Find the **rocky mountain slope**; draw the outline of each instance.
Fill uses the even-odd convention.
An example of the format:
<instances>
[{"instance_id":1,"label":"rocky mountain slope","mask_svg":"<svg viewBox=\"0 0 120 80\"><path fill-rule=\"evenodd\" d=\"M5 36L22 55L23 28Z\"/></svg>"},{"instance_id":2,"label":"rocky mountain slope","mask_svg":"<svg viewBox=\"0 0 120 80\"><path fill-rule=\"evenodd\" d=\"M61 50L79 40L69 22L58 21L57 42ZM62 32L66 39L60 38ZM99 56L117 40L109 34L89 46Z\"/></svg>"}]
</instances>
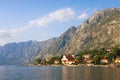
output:
<instances>
[{"instance_id":1,"label":"rocky mountain slope","mask_svg":"<svg viewBox=\"0 0 120 80\"><path fill-rule=\"evenodd\" d=\"M76 53L85 49L106 48L114 47L116 46L120 47L120 8L113 8L109 9L103 10L98 11L92 15L89 19L79 26L77 27L71 26L73 27L71 27L59 37L57 38L50 39L46 41L39 42L35 41L31 41L18 43L10 43L0 47L0 63L13 64L21 64L26 63L31 61L36 57L46 58L46 59L52 56L66 54L72 54Z\"/></svg>"},{"instance_id":2,"label":"rocky mountain slope","mask_svg":"<svg viewBox=\"0 0 120 80\"><path fill-rule=\"evenodd\" d=\"M111 47L120 46L119 43L120 45L120 9L116 9L115 8L111 9L108 9L100 11L98 11L85 22L77 28L77 29L69 44L70 45L65 46L65 50L67 50L63 53L75 53L84 49L89 49L100 48L104 48Z\"/></svg>"},{"instance_id":3,"label":"rocky mountain slope","mask_svg":"<svg viewBox=\"0 0 120 80\"><path fill-rule=\"evenodd\" d=\"M63 51L64 47L68 45L69 41L73 38L72 37L75 33L77 28L73 26L71 27L59 37L53 42L55 43L53 43L49 46L50 47L45 50L44 49L40 52L39 56L42 57L43 57L47 58L52 56L64 54L62 53L57 53Z\"/></svg>"},{"instance_id":4,"label":"rocky mountain slope","mask_svg":"<svg viewBox=\"0 0 120 80\"><path fill-rule=\"evenodd\" d=\"M93 49L97 48L95 49L102 48L109 48L117 46L119 47L120 41L120 9L118 8L112 8L110 9L102 10L98 11L95 13L86 21L81 25L76 28L74 27L72 27L58 38L58 40L53 44L51 46L50 50L46 51L47 57L53 56L53 55L70 54L78 53L78 52L83 50L86 49ZM42 53L39 55L43 54L45 53Z\"/></svg>"},{"instance_id":5,"label":"rocky mountain slope","mask_svg":"<svg viewBox=\"0 0 120 80\"><path fill-rule=\"evenodd\" d=\"M69 45L68 46L73 49L69 49L66 51L71 52L78 51L83 49L87 49L102 48L107 48L111 47L120 46L119 43L120 45L120 9L116 9L114 8L112 9L107 9L102 11L98 11L92 16L84 23L78 27L76 33L72 39L71 40Z\"/></svg>"},{"instance_id":6,"label":"rocky mountain slope","mask_svg":"<svg viewBox=\"0 0 120 80\"><path fill-rule=\"evenodd\" d=\"M28 63L34 60L35 56L37 56L42 49L49 47L49 43L51 43L57 38L52 38L54 39L48 39L50 40L40 42L36 41L29 41L25 42L13 43L9 43L1 47L0 48L0 64L23 64Z\"/></svg>"},{"instance_id":7,"label":"rocky mountain slope","mask_svg":"<svg viewBox=\"0 0 120 80\"><path fill-rule=\"evenodd\" d=\"M35 57L36 55L41 49L40 43L36 41L29 41L27 42L13 43L11 43L7 44L0 48L0 63L3 64L18 64L30 61L32 58L33 60L34 55Z\"/></svg>"}]
</instances>

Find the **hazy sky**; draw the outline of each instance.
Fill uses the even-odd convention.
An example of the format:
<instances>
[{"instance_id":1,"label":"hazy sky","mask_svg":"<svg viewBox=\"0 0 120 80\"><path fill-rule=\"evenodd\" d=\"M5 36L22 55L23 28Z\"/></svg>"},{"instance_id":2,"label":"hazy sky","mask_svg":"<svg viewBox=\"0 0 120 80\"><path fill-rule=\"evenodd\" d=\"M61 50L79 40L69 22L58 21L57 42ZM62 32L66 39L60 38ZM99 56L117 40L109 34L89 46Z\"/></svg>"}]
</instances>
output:
<instances>
[{"instance_id":1,"label":"hazy sky","mask_svg":"<svg viewBox=\"0 0 120 80\"><path fill-rule=\"evenodd\" d=\"M48 39L53 37L57 37L59 36L71 26L75 26L77 27L79 25L95 12L97 10L102 10L108 8L119 8L120 6L120 0L0 0L0 44L5 44L11 42L18 42L22 41L35 40L39 41Z\"/></svg>"}]
</instances>

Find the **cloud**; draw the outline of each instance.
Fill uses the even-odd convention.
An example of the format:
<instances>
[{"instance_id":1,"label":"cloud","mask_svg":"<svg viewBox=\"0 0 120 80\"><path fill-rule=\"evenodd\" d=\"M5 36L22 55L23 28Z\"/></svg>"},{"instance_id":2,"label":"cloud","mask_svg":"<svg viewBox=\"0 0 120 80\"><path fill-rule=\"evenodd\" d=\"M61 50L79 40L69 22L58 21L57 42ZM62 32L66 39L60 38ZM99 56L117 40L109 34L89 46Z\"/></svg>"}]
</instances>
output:
<instances>
[{"instance_id":1,"label":"cloud","mask_svg":"<svg viewBox=\"0 0 120 80\"><path fill-rule=\"evenodd\" d=\"M29 22L29 26L43 26L56 22L56 21L61 22L65 22L71 20L75 18L76 14L71 8L67 8L59 10L53 12L46 16L41 17L35 20L33 20Z\"/></svg>"},{"instance_id":2,"label":"cloud","mask_svg":"<svg viewBox=\"0 0 120 80\"><path fill-rule=\"evenodd\" d=\"M13 37L18 33L27 29L29 28L26 26L25 26L17 29L4 30L0 30L0 38L8 38Z\"/></svg>"},{"instance_id":3,"label":"cloud","mask_svg":"<svg viewBox=\"0 0 120 80\"><path fill-rule=\"evenodd\" d=\"M66 8L58 10L57 10L48 14L49 15L44 16L34 20L29 21L27 25L25 26L19 27L21 28L6 30L0 30L0 43L3 43L8 42L6 41L14 37L19 33L24 31L30 28L37 26L41 27L57 22L64 22L72 20L76 17L76 12L70 8Z\"/></svg>"},{"instance_id":4,"label":"cloud","mask_svg":"<svg viewBox=\"0 0 120 80\"><path fill-rule=\"evenodd\" d=\"M82 14L78 16L79 21L80 20L85 19L89 16L88 15L87 13L82 13Z\"/></svg>"},{"instance_id":5,"label":"cloud","mask_svg":"<svg viewBox=\"0 0 120 80\"><path fill-rule=\"evenodd\" d=\"M14 36L16 34L16 30L12 29L13 30L0 30L0 38L6 38L9 37L7 38Z\"/></svg>"},{"instance_id":6,"label":"cloud","mask_svg":"<svg viewBox=\"0 0 120 80\"><path fill-rule=\"evenodd\" d=\"M18 29L13 29L9 30L0 30L0 44L4 44L9 40L15 36L16 36L17 32L18 34Z\"/></svg>"},{"instance_id":7,"label":"cloud","mask_svg":"<svg viewBox=\"0 0 120 80\"><path fill-rule=\"evenodd\" d=\"M47 15L43 16L33 20L28 21L25 26L21 26L20 28L12 29L6 30L8 29L2 30L0 30L0 44L4 44L9 41L16 37L18 33L20 33L26 30L36 27L42 27L47 26L49 25L58 22L56 23L61 22L65 22L73 20L82 20L87 19L94 11L95 13L95 11L88 9L86 9L82 11L79 12L82 14L78 15L79 14L74 11L74 10L70 8L62 8L64 9L60 9L52 12ZM44 34L41 33L45 33L43 32L42 32L40 33L43 39L45 39L49 37L46 33Z\"/></svg>"}]
</instances>

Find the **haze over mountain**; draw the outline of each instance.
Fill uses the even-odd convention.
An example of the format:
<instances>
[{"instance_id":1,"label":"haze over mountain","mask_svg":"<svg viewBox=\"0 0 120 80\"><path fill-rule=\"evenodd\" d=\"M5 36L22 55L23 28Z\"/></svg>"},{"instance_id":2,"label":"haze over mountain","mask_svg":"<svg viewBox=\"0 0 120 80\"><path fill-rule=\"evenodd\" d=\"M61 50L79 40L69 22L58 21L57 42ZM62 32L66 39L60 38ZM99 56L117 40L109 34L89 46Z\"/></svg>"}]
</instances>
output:
<instances>
[{"instance_id":1,"label":"haze over mountain","mask_svg":"<svg viewBox=\"0 0 120 80\"><path fill-rule=\"evenodd\" d=\"M65 54L72 54L77 53L82 50L87 49L92 49L105 48L116 47L116 46L120 47L120 12L120 8L109 8L111 9L102 10L98 11L92 15L89 19L79 26L77 27L71 26L73 27L71 27L59 37L57 38L53 38L46 41L39 42L37 41L32 41L16 43L10 43L3 46L0 46L0 64L22 64L27 63L31 61L36 57L45 58L49 58L47 57L53 56Z\"/></svg>"}]
</instances>

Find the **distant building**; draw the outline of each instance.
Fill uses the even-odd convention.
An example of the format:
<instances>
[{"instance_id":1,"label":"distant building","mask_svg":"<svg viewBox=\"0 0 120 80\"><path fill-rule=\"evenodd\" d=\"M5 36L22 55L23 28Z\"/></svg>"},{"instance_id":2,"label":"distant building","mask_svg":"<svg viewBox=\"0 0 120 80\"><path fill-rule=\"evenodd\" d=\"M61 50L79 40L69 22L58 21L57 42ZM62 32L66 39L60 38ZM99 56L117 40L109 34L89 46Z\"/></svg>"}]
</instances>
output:
<instances>
[{"instance_id":1,"label":"distant building","mask_svg":"<svg viewBox=\"0 0 120 80\"><path fill-rule=\"evenodd\" d=\"M115 59L115 63L118 64L119 63L120 65L120 57L118 57Z\"/></svg>"},{"instance_id":2,"label":"distant building","mask_svg":"<svg viewBox=\"0 0 120 80\"><path fill-rule=\"evenodd\" d=\"M103 57L100 61L101 63L105 63L108 64L109 63L109 59L108 61L107 57Z\"/></svg>"},{"instance_id":3,"label":"distant building","mask_svg":"<svg viewBox=\"0 0 120 80\"><path fill-rule=\"evenodd\" d=\"M68 55L64 55L62 59L61 58L62 64L66 65L67 64L71 64L75 63L75 61L73 57L74 56Z\"/></svg>"},{"instance_id":4,"label":"distant building","mask_svg":"<svg viewBox=\"0 0 120 80\"><path fill-rule=\"evenodd\" d=\"M82 56L84 57L82 58L88 59L86 58L90 58L90 54L86 54Z\"/></svg>"},{"instance_id":5,"label":"distant building","mask_svg":"<svg viewBox=\"0 0 120 80\"><path fill-rule=\"evenodd\" d=\"M91 58L87 58L86 57L85 62L89 64L92 63L93 60Z\"/></svg>"},{"instance_id":6,"label":"distant building","mask_svg":"<svg viewBox=\"0 0 120 80\"><path fill-rule=\"evenodd\" d=\"M89 64L93 61L90 57L90 54L85 54L84 56L83 54L84 62L85 62Z\"/></svg>"}]
</instances>

